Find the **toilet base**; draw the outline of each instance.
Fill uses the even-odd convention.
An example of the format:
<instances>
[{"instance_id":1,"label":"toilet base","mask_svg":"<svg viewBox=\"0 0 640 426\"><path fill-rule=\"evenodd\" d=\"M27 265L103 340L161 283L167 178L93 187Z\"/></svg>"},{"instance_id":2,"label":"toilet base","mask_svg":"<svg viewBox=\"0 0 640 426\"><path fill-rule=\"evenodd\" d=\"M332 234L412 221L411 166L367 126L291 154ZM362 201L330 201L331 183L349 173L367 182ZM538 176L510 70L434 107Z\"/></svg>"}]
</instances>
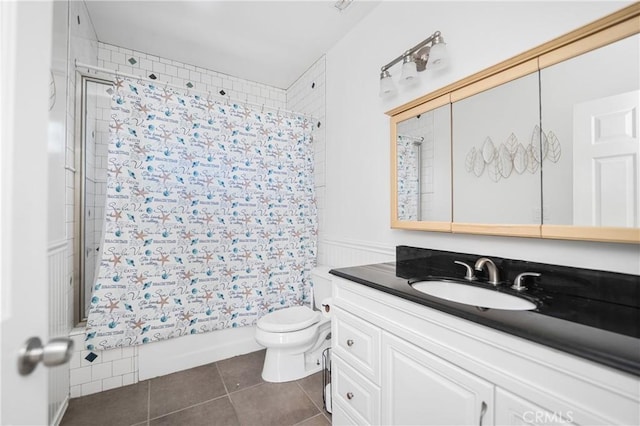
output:
<instances>
[{"instance_id":1,"label":"toilet base","mask_svg":"<svg viewBox=\"0 0 640 426\"><path fill-rule=\"evenodd\" d=\"M289 351L275 348L267 348L262 374L262 379L267 382L272 382L277 383L297 380L318 372L322 370L322 352L330 346L330 340L326 340L321 346L311 352L294 354Z\"/></svg>"}]
</instances>

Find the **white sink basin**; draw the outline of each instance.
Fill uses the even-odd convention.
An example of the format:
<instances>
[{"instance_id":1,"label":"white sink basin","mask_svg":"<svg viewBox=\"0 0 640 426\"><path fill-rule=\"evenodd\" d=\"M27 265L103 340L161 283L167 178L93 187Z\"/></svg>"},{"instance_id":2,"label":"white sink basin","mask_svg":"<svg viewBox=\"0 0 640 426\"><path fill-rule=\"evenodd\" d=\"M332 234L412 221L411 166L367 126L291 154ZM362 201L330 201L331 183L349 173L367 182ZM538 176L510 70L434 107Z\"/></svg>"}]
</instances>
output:
<instances>
[{"instance_id":1,"label":"white sink basin","mask_svg":"<svg viewBox=\"0 0 640 426\"><path fill-rule=\"evenodd\" d=\"M523 298L503 293L493 290L447 281L436 280L432 281L421 281L411 284L414 289L420 292L443 299L455 302L479 307L496 309L511 310L531 310L536 308L536 305L530 301Z\"/></svg>"}]
</instances>

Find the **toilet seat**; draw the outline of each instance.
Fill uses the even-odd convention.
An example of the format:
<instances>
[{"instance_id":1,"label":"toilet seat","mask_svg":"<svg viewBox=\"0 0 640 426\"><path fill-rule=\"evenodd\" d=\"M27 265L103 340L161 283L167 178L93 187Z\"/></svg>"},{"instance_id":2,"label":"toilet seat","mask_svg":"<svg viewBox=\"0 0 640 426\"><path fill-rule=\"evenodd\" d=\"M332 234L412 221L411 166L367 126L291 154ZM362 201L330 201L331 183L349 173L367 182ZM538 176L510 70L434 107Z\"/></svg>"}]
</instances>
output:
<instances>
[{"instance_id":1,"label":"toilet seat","mask_svg":"<svg viewBox=\"0 0 640 426\"><path fill-rule=\"evenodd\" d=\"M272 312L259 319L257 323L257 327L267 332L280 333L290 332L304 329L320 321L320 313L305 306L295 306Z\"/></svg>"}]
</instances>

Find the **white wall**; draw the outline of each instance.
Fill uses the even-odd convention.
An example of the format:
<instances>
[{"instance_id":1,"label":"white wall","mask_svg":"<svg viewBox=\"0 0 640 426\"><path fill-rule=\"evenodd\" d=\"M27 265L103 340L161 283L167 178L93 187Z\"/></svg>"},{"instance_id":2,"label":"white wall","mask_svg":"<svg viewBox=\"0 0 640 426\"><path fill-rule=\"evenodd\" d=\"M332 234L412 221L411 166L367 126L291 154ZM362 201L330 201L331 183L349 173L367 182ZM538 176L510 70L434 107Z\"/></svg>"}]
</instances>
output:
<instances>
[{"instance_id":1,"label":"white wall","mask_svg":"<svg viewBox=\"0 0 640 426\"><path fill-rule=\"evenodd\" d=\"M334 251L347 250L351 255L330 254L324 257L334 266L339 266L355 259L368 262L389 259L395 245L401 244L522 259L540 262L640 274L640 250L637 245L610 244L448 234L395 230L390 229L389 146L389 120L384 112L565 33L621 8L629 3L599 2L389 2L380 5L327 53L327 101L326 204L323 246ZM426 71L417 87L401 88L397 97L388 101L378 98L379 67L436 31L441 30L447 43L451 61L450 67L436 74ZM399 75L398 66L390 71Z\"/></svg>"}]
</instances>

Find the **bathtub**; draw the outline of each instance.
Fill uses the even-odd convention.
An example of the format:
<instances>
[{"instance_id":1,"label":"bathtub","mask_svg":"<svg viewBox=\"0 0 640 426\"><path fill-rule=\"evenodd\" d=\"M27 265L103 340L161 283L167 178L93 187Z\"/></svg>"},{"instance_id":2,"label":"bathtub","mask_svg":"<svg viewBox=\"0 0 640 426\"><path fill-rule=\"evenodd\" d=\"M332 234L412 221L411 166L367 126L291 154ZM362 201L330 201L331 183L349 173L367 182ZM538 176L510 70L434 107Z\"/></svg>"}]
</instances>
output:
<instances>
[{"instance_id":1,"label":"bathtub","mask_svg":"<svg viewBox=\"0 0 640 426\"><path fill-rule=\"evenodd\" d=\"M255 340L255 325L250 327L232 328L207 333L190 335L139 346L138 353L138 377L139 381L188 369L213 362L263 349Z\"/></svg>"}]
</instances>

